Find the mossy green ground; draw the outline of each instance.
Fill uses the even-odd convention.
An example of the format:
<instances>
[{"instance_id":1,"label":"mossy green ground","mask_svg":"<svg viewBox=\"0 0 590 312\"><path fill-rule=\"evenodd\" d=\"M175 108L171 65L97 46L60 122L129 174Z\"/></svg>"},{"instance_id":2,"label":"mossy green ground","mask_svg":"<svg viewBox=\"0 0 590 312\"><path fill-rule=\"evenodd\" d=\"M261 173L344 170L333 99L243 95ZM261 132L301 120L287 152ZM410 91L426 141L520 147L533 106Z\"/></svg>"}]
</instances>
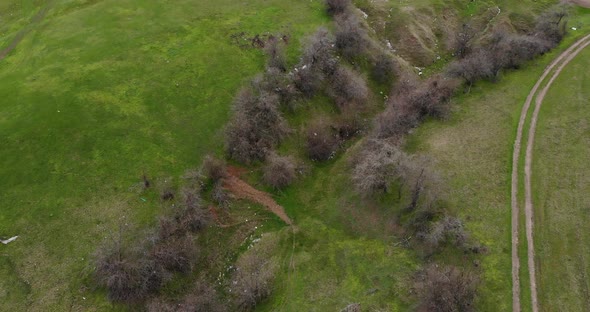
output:
<instances>
[{"instance_id":1,"label":"mossy green ground","mask_svg":"<svg viewBox=\"0 0 590 312\"><path fill-rule=\"evenodd\" d=\"M188 168L196 167L205 152L221 153L223 139L220 131L228 118L231 100L239 87L263 68L264 59L260 50L240 47L230 36L243 32L250 36L266 33L290 33L289 58L293 62L299 52L299 39L328 21L320 1L210 1L188 0L171 2L131 0L60 0L52 1L3 1L0 5L0 47L5 47L22 28L31 28L17 48L0 63L0 237L20 235L18 242L0 248L0 310L17 311L107 310L120 309L109 304L103 295L85 287L92 268L91 252L123 222L150 225L162 210L155 193L143 199L136 190L143 172L153 177L176 176ZM394 238L385 238L374 231L354 231L355 214L340 208L363 204L353 193L348 182L346 156L312 170L312 174L276 197L299 226L290 243L283 246L283 274L279 275L276 293L260 310L309 311L337 310L352 302L363 302L363 307L405 311L412 305L406 284L419 265L418 259ZM417 150L427 150L435 156L455 191L453 200L474 236L491 249L483 259L484 281L478 307L487 311L508 310L511 302L510 286L509 201L508 168L513 131L522 100L551 56L547 56L525 72L508 75L499 85L481 84L469 95L457 100L458 113L449 122L428 124L416 137ZM44 20L31 27L30 19L45 5L53 5ZM524 8L527 1L505 3ZM359 211L369 212L376 207L364 206ZM376 211L373 217L377 220L382 214Z\"/></svg>"}]
</instances>

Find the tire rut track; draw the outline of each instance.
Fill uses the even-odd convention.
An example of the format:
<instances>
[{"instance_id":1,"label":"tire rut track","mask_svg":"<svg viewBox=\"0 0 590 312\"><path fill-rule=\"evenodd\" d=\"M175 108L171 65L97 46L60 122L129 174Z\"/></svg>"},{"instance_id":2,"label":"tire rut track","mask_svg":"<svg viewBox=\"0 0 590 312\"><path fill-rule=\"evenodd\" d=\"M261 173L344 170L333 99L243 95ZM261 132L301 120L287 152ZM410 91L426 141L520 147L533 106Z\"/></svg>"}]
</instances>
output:
<instances>
[{"instance_id":1,"label":"tire rut track","mask_svg":"<svg viewBox=\"0 0 590 312\"><path fill-rule=\"evenodd\" d=\"M528 131L527 142L527 146L525 158L525 222L527 242L528 268L530 280L532 308L534 312L538 312L538 305L535 268L535 259L533 235L534 222L533 217L532 190L531 184L532 152L534 141L534 137L538 116L543 100L549 88L567 64L581 51L590 44L590 35L587 35L573 44L550 64L545 70L529 94L523 106L521 113L517 130L517 135L514 143L512 171L511 207L512 211L512 270L513 292L513 311L517 312L521 311L520 299L520 280L519 276L520 268L520 262L518 254L519 232L519 214L520 212L518 204L519 172L519 160L521 153L521 146L525 123L533 100L536 96L535 107ZM539 94L537 94L539 89L545 80L552 72L554 74ZM553 69L561 63L561 65L554 72Z\"/></svg>"}]
</instances>

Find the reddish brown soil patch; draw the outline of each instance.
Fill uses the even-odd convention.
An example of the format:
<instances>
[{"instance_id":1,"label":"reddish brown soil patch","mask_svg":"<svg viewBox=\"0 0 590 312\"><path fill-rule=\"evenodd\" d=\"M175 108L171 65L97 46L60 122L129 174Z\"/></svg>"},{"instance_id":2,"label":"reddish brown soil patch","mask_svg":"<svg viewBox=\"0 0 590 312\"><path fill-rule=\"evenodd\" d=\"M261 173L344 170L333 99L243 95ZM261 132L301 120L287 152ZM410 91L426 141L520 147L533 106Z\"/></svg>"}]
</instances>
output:
<instances>
[{"instance_id":1,"label":"reddish brown soil patch","mask_svg":"<svg viewBox=\"0 0 590 312\"><path fill-rule=\"evenodd\" d=\"M236 198L249 200L262 205L277 216L286 223L290 225L293 224L291 220L287 215L282 206L278 205L276 202L268 193L257 190L242 180L238 176L240 170L234 167L230 167L228 170L228 176L223 179L223 184L224 188L231 192Z\"/></svg>"}]
</instances>

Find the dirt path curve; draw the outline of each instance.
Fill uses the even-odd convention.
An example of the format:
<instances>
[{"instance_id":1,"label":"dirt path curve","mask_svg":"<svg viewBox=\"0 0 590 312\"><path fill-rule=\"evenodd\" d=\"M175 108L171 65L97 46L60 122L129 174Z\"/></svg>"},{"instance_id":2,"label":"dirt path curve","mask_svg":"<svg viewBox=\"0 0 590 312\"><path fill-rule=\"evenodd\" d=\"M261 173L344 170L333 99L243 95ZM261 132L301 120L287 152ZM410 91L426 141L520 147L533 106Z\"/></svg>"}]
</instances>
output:
<instances>
[{"instance_id":1,"label":"dirt path curve","mask_svg":"<svg viewBox=\"0 0 590 312\"><path fill-rule=\"evenodd\" d=\"M584 48L590 43L590 35L587 35L575 43L554 60L545 70L529 94L523 106L521 113L516 136L513 153L512 176L511 204L512 212L512 270L513 292L513 311L518 312L521 310L520 299L520 281L519 277L520 263L518 254L519 210L518 204L519 174L519 160L521 152L521 144L524 127L532 101L545 80L553 71L553 69L565 59L565 60L555 72L536 100L536 105L528 132L528 138L526 155L525 160L525 214L528 257L528 268L530 277L532 308L534 312L538 311L537 289L536 284L533 233L533 213L531 183L532 150L538 114L544 97L548 89L566 65Z\"/></svg>"},{"instance_id":2,"label":"dirt path curve","mask_svg":"<svg viewBox=\"0 0 590 312\"><path fill-rule=\"evenodd\" d=\"M229 170L227 177L223 178L223 186L238 198L252 201L260 204L276 215L282 220L289 225L293 225L292 221L285 212L283 207L278 204L268 193L260 191L254 188L234 174Z\"/></svg>"},{"instance_id":3,"label":"dirt path curve","mask_svg":"<svg viewBox=\"0 0 590 312\"><path fill-rule=\"evenodd\" d=\"M53 5L53 1L49 1L45 6L41 8L37 14L31 19L30 24L26 26L21 30L19 31L15 37L7 47L0 51L0 61L2 61L8 54L14 50L17 46L31 30L31 26L40 22L45 16L49 10Z\"/></svg>"}]
</instances>

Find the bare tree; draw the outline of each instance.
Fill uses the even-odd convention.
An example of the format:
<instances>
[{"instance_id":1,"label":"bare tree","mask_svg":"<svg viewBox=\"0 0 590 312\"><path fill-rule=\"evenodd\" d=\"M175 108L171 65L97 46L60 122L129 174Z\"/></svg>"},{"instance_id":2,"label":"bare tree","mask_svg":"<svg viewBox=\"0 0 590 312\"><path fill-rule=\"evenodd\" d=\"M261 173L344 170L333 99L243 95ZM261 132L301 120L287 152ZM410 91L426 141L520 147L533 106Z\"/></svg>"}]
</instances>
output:
<instances>
[{"instance_id":1,"label":"bare tree","mask_svg":"<svg viewBox=\"0 0 590 312\"><path fill-rule=\"evenodd\" d=\"M296 167L295 162L292 157L282 157L273 153L267 159L267 163L264 168L263 181L268 185L276 189L280 189L284 188L288 186L295 180L296 176Z\"/></svg>"},{"instance_id":2,"label":"bare tree","mask_svg":"<svg viewBox=\"0 0 590 312\"><path fill-rule=\"evenodd\" d=\"M362 76L345 66L338 66L330 81L330 85L328 92L335 100L341 110L346 109L356 111L361 111L367 101L369 90L365 81Z\"/></svg>"},{"instance_id":3,"label":"bare tree","mask_svg":"<svg viewBox=\"0 0 590 312\"><path fill-rule=\"evenodd\" d=\"M342 55L344 57L349 60L353 60L367 52L370 45L369 37L365 29L362 25L357 15L351 13L349 14L342 14L336 17L335 45Z\"/></svg>"},{"instance_id":4,"label":"bare tree","mask_svg":"<svg viewBox=\"0 0 590 312\"><path fill-rule=\"evenodd\" d=\"M265 44L264 50L267 56L267 68L274 68L280 70L281 72L285 72L287 68L287 63L285 54L284 49L284 43L279 37L271 36L267 41L266 46Z\"/></svg>"},{"instance_id":5,"label":"bare tree","mask_svg":"<svg viewBox=\"0 0 590 312\"><path fill-rule=\"evenodd\" d=\"M361 196L371 197L377 193L384 193L388 191L392 183L399 180L401 177L400 169L402 160L405 156L403 152L397 147L385 140L378 140L372 139L363 145L361 153L357 156L352 175L352 181Z\"/></svg>"},{"instance_id":6,"label":"bare tree","mask_svg":"<svg viewBox=\"0 0 590 312\"><path fill-rule=\"evenodd\" d=\"M392 56L385 53L381 53L376 59L373 66L372 71L372 76L377 82L382 84L391 83L396 74L397 70L397 65Z\"/></svg>"},{"instance_id":7,"label":"bare tree","mask_svg":"<svg viewBox=\"0 0 590 312\"><path fill-rule=\"evenodd\" d=\"M352 4L350 0L326 0L325 2L327 10L327 13L332 16L335 16L349 11L352 5Z\"/></svg>"},{"instance_id":8,"label":"bare tree","mask_svg":"<svg viewBox=\"0 0 590 312\"><path fill-rule=\"evenodd\" d=\"M324 120L320 119L309 126L306 135L306 147L309 158L316 161L324 161L332 158L335 154L339 146L340 141L338 137L330 128Z\"/></svg>"},{"instance_id":9,"label":"bare tree","mask_svg":"<svg viewBox=\"0 0 590 312\"><path fill-rule=\"evenodd\" d=\"M226 146L229 156L237 161L248 164L257 160L264 160L267 153L283 139L288 132L287 124L278 108L279 104L279 98L276 94L263 92L255 96L251 89L245 89L240 92L235 101L234 106L234 115L227 128L226 135Z\"/></svg>"},{"instance_id":10,"label":"bare tree","mask_svg":"<svg viewBox=\"0 0 590 312\"><path fill-rule=\"evenodd\" d=\"M436 265L430 265L418 276L415 287L420 303L419 311L447 312L464 311L474 311L474 303L477 293L478 278L472 273L466 272L452 266L443 267Z\"/></svg>"},{"instance_id":11,"label":"bare tree","mask_svg":"<svg viewBox=\"0 0 590 312\"><path fill-rule=\"evenodd\" d=\"M237 309L243 311L249 311L254 309L258 303L265 299L272 293L275 276L278 269L278 263L272 256L277 244L277 238L267 235L261 238L259 242L240 256L236 263L236 269L233 275L230 289Z\"/></svg>"}]
</instances>

